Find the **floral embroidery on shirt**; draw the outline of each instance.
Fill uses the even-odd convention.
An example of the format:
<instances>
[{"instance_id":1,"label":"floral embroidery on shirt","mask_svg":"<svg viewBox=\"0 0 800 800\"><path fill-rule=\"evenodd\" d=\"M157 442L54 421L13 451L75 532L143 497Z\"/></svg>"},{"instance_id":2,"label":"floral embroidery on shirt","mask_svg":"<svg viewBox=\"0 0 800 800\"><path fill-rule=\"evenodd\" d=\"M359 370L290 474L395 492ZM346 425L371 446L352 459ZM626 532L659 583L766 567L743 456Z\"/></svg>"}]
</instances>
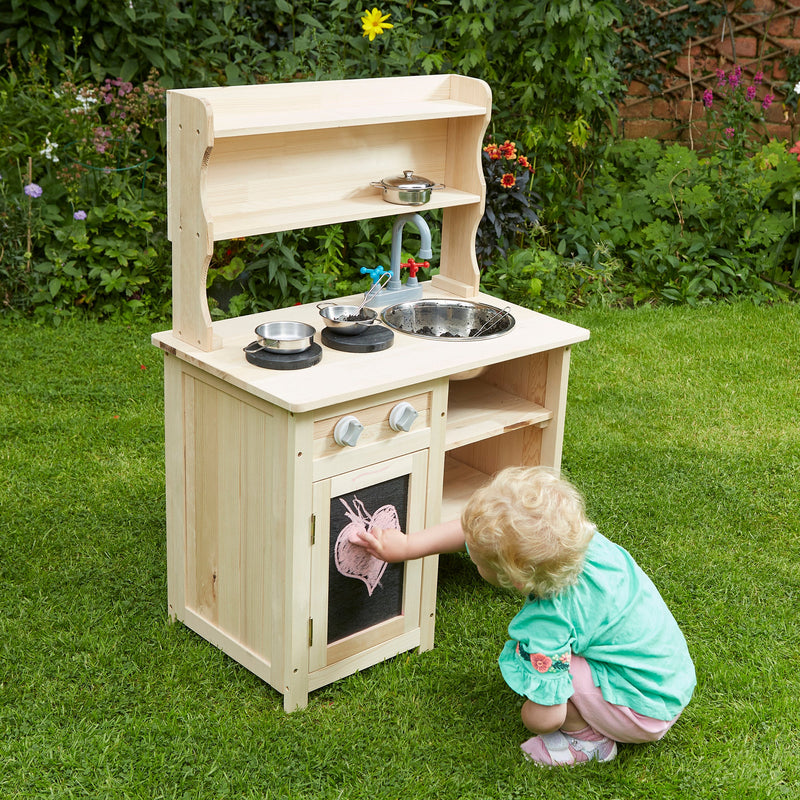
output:
<instances>
[{"instance_id":1,"label":"floral embroidery on shirt","mask_svg":"<svg viewBox=\"0 0 800 800\"><path fill-rule=\"evenodd\" d=\"M529 660L533 668L538 672L542 674L549 673L557 673L569 670L571 655L571 651L567 650L560 654L553 659L542 653L531 653L527 651L521 643L517 642L516 651L519 656L524 660Z\"/></svg>"},{"instance_id":2,"label":"floral embroidery on shirt","mask_svg":"<svg viewBox=\"0 0 800 800\"><path fill-rule=\"evenodd\" d=\"M552 665L552 660L548 657L540 653L530 655L530 660L533 667L540 673L546 673Z\"/></svg>"}]
</instances>

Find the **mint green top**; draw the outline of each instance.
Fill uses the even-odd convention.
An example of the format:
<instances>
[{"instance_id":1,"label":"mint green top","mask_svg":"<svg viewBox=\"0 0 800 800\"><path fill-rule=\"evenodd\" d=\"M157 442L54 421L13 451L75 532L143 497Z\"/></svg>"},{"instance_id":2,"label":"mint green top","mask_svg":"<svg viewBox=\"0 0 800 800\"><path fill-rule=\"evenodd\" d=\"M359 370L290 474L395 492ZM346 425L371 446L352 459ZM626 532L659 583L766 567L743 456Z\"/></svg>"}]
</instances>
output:
<instances>
[{"instance_id":1,"label":"mint green top","mask_svg":"<svg viewBox=\"0 0 800 800\"><path fill-rule=\"evenodd\" d=\"M596 532L586 552L585 563L577 584L553 598L538 599L531 595L509 626L510 637L498 659L503 678L514 691L542 705L556 705L565 702L573 693L569 664L571 653L582 656L589 664L594 682L607 701L659 720L669 720L675 717L690 700L696 683L694 667L684 638L676 622L654 585L626 550Z\"/></svg>"}]
</instances>

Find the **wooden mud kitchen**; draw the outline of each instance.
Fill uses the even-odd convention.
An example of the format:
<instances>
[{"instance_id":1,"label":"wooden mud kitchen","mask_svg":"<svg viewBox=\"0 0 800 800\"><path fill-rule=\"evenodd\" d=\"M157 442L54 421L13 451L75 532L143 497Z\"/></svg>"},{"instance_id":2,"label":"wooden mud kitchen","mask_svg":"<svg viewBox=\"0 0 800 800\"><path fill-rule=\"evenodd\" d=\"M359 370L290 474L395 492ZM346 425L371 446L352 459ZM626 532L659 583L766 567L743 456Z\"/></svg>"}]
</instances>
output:
<instances>
[{"instance_id":1,"label":"wooden mud kitchen","mask_svg":"<svg viewBox=\"0 0 800 800\"><path fill-rule=\"evenodd\" d=\"M480 151L491 113L491 91L481 80L449 75L176 90L167 93L169 234L173 250L173 329L152 336L165 355L165 411L169 613L278 690L287 712L307 705L309 692L409 649L433 647L438 558L387 566L347 541L353 526L396 526L411 532L457 516L472 490L505 465L560 464L571 345L588 338L588 331L480 293L474 238L486 204ZM391 270L376 269L372 279L382 284L357 335L335 328L345 317L322 317L326 305L301 305L212 323L206 296L207 273L215 241L371 218L385 218L393 233ZM417 227L426 259L431 235L423 214L440 208L441 250L429 259L440 271L428 281L417 281L413 262L404 283L398 266L403 226ZM358 306L364 295L332 301L338 306ZM300 350L284 332L299 333ZM404 175L410 185L385 180Z\"/></svg>"}]
</instances>

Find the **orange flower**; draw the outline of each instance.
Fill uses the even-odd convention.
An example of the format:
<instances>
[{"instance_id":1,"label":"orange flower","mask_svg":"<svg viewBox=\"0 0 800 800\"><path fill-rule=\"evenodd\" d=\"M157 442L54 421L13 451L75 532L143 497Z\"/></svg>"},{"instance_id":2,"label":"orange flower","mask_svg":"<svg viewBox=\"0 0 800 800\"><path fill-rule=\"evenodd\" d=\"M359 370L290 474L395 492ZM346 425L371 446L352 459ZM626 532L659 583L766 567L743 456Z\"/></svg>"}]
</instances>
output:
<instances>
[{"instance_id":1,"label":"orange flower","mask_svg":"<svg viewBox=\"0 0 800 800\"><path fill-rule=\"evenodd\" d=\"M489 155L490 159L495 160L500 160L501 156L500 148L494 143L491 143L482 149Z\"/></svg>"},{"instance_id":2,"label":"orange flower","mask_svg":"<svg viewBox=\"0 0 800 800\"><path fill-rule=\"evenodd\" d=\"M530 164L526 157L524 155L520 155L518 159L518 164L523 167L525 168L529 168Z\"/></svg>"},{"instance_id":3,"label":"orange flower","mask_svg":"<svg viewBox=\"0 0 800 800\"><path fill-rule=\"evenodd\" d=\"M511 160L515 160L517 157L516 147L514 142L506 141L499 148L502 154L506 159Z\"/></svg>"},{"instance_id":4,"label":"orange flower","mask_svg":"<svg viewBox=\"0 0 800 800\"><path fill-rule=\"evenodd\" d=\"M800 140L798 140L792 147L788 149L788 152L797 155L797 159L800 163Z\"/></svg>"},{"instance_id":5,"label":"orange flower","mask_svg":"<svg viewBox=\"0 0 800 800\"><path fill-rule=\"evenodd\" d=\"M514 175L510 173L504 173L501 179L501 185L506 188L513 188L516 183L516 179Z\"/></svg>"}]
</instances>

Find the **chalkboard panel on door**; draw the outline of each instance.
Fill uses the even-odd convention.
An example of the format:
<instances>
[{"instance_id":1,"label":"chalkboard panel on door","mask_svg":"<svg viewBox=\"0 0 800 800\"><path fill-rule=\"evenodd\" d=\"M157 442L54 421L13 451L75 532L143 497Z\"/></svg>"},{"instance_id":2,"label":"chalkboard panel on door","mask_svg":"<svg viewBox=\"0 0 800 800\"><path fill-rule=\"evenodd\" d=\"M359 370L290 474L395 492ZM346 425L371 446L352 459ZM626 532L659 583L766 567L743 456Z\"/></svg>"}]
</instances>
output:
<instances>
[{"instance_id":1,"label":"chalkboard panel on door","mask_svg":"<svg viewBox=\"0 0 800 800\"><path fill-rule=\"evenodd\" d=\"M360 529L397 527L406 533L424 528L428 451L424 450L352 471L314 484L314 544L312 550L310 645L310 671L325 668L347 659L358 658L362 653L393 639L413 634L420 626L422 575L422 562L417 560L399 564L388 564L372 557L363 549L349 541L350 534Z\"/></svg>"}]
</instances>

